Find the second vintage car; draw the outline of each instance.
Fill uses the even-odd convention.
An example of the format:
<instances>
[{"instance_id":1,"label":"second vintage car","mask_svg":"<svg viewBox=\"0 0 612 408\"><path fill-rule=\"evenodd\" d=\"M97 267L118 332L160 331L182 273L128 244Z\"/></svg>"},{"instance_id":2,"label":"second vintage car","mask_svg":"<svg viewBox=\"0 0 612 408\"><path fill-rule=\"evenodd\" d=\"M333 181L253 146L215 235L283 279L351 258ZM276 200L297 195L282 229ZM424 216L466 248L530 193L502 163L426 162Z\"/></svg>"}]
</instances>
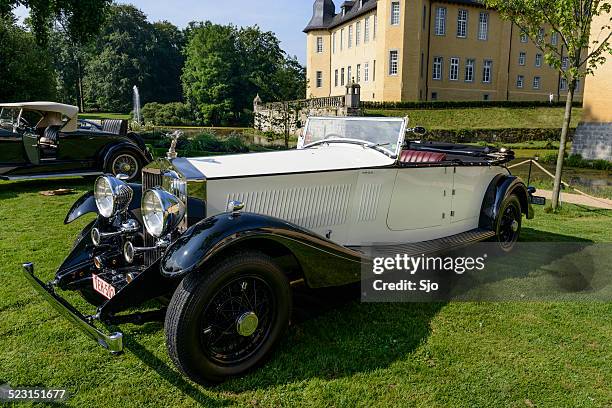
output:
<instances>
[{"instance_id":1,"label":"second vintage car","mask_svg":"<svg viewBox=\"0 0 612 408\"><path fill-rule=\"evenodd\" d=\"M407 129L408 120L395 118L309 118L296 150L199 158L178 158L172 148L167 157L144 167L141 184L128 184L119 177L103 176L96 181L93 191L77 201L66 217L66 224L90 212L98 215L79 235L72 250L50 283L44 284L35 275L32 263L24 264L25 275L35 288L60 312L101 345L116 353L122 351L122 332L105 333L96 324L138 323L165 318L166 343L170 357L182 372L197 382L218 381L243 373L261 363L279 341L290 321L292 302L291 284L303 283L313 288L330 287L359 281L361 267L371 261L364 254L373 244L401 254L418 245L419 251L432 251L494 238L504 250L510 250L520 235L522 216L533 217L531 204L533 191L508 171L504 164L513 159L512 152L487 148L404 140L407 134L421 134L422 128ZM84 316L58 294L59 290L77 291L98 308L96 314ZM132 310L153 299L159 300L160 309L137 313Z\"/></svg>"},{"instance_id":2,"label":"second vintage car","mask_svg":"<svg viewBox=\"0 0 612 408\"><path fill-rule=\"evenodd\" d=\"M78 120L78 107L51 102L28 102L22 103L0 104L0 180L12 180L72 176L88 176L104 174L125 174L130 182L140 177L142 167L149 163L152 158L140 136L128 131L127 120L105 120L99 125L93 122Z\"/></svg>"}]
</instances>

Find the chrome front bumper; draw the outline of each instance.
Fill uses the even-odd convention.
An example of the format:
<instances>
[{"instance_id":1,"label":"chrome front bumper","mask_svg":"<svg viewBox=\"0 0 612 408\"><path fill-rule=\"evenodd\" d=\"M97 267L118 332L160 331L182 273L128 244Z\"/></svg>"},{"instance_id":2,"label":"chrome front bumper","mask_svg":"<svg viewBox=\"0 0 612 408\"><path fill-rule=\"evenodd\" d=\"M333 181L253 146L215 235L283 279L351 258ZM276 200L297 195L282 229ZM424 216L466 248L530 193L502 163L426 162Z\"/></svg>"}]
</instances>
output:
<instances>
[{"instance_id":1,"label":"chrome front bumper","mask_svg":"<svg viewBox=\"0 0 612 408\"><path fill-rule=\"evenodd\" d=\"M100 345L115 354L123 352L123 334L119 332L108 334L104 333L94 326L91 321L92 319L82 314L65 300L56 294L53 287L45 284L34 275L34 265L31 263L24 263L23 268L24 274L34 289L40 293L46 301L50 303L58 312L88 336L94 340Z\"/></svg>"}]
</instances>

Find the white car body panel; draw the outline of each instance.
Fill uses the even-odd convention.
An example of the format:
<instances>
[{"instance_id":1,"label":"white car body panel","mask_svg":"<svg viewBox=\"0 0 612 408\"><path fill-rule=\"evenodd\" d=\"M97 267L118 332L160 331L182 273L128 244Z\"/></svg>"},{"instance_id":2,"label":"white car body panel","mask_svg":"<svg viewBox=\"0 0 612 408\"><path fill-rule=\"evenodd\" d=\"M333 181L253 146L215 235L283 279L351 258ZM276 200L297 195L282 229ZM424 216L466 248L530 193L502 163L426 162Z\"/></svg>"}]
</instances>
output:
<instances>
[{"instance_id":1,"label":"white car body panel","mask_svg":"<svg viewBox=\"0 0 612 408\"><path fill-rule=\"evenodd\" d=\"M496 175L507 173L501 166L456 166L406 167L395 166L395 160L374 149L348 144L330 144L302 150L214 157L188 160L207 178L207 213L211 216L225 212L228 202L236 200L245 203L244 211L272 216L291 222L345 246L370 246L376 244L413 243L441 238L478 228L480 212L486 188Z\"/></svg>"}]
</instances>

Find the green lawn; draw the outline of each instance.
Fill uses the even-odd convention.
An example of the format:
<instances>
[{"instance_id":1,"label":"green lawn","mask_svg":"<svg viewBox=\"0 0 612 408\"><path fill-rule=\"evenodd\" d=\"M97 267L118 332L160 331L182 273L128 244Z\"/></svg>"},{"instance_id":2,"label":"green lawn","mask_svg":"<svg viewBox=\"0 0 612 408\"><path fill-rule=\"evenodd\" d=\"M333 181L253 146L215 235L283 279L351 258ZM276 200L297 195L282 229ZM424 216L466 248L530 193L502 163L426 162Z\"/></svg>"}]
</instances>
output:
<instances>
[{"instance_id":1,"label":"green lawn","mask_svg":"<svg viewBox=\"0 0 612 408\"><path fill-rule=\"evenodd\" d=\"M245 377L207 388L190 383L177 373L166 354L161 324L125 327L127 352L115 358L77 331L54 311L29 287L19 271L22 261L35 261L38 274L49 280L88 218L66 227L62 223L66 212L78 196L42 197L37 191L69 186L85 192L92 182L78 179L58 181L0 182L0 370L0 385L7 382L14 386L67 387L71 395L67 406L232 406L318 406L517 407L608 407L612 406L612 303L527 303L362 304L352 299L328 310L320 306L336 295L300 293L294 322L278 350L267 365ZM526 222L523 239L534 241L590 240L596 242L612 242L612 212L594 211L569 206L559 215L545 214L539 209L535 220Z\"/></svg>"},{"instance_id":2,"label":"green lawn","mask_svg":"<svg viewBox=\"0 0 612 408\"><path fill-rule=\"evenodd\" d=\"M82 119L90 119L94 120L109 119L126 119L126 120L130 119L130 115L128 114L114 113L82 113L78 115Z\"/></svg>"},{"instance_id":3,"label":"green lawn","mask_svg":"<svg viewBox=\"0 0 612 408\"><path fill-rule=\"evenodd\" d=\"M409 116L411 125L416 126L423 126L429 129L488 129L511 128L562 128L564 109L556 107L552 108L544 107L537 108L475 108L453 109L419 110L405 110L401 109L395 110L370 109L365 112L370 116ZM576 127L582 114L582 109L574 109L573 114L572 126Z\"/></svg>"}]
</instances>

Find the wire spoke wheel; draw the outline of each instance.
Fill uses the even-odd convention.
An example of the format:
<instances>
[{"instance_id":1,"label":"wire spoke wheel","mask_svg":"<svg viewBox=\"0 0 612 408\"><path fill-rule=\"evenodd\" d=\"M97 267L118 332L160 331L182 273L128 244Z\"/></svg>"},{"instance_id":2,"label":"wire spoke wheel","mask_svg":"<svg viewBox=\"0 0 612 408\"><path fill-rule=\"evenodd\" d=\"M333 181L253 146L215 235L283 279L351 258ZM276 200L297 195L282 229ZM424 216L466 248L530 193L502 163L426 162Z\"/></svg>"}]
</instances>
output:
<instances>
[{"instance_id":1,"label":"wire spoke wheel","mask_svg":"<svg viewBox=\"0 0 612 408\"><path fill-rule=\"evenodd\" d=\"M137 159L131 154L124 153L115 157L112 163L111 168L112 174L116 176L122 174L128 176L128 180L132 180L137 176L139 169L139 164Z\"/></svg>"},{"instance_id":2,"label":"wire spoke wheel","mask_svg":"<svg viewBox=\"0 0 612 408\"><path fill-rule=\"evenodd\" d=\"M517 197L512 197L502 206L502 210L499 216L497 231L497 239L502 249L508 251L512 249L519 238L521 227L521 218L522 216L519 203Z\"/></svg>"},{"instance_id":3,"label":"wire spoke wheel","mask_svg":"<svg viewBox=\"0 0 612 408\"><path fill-rule=\"evenodd\" d=\"M276 304L271 287L260 277L252 275L245 275L232 280L219 290L210 300L205 308L201 318L201 335L200 342L205 355L210 359L222 365L234 365L251 357L267 339L274 322Z\"/></svg>"}]
</instances>

